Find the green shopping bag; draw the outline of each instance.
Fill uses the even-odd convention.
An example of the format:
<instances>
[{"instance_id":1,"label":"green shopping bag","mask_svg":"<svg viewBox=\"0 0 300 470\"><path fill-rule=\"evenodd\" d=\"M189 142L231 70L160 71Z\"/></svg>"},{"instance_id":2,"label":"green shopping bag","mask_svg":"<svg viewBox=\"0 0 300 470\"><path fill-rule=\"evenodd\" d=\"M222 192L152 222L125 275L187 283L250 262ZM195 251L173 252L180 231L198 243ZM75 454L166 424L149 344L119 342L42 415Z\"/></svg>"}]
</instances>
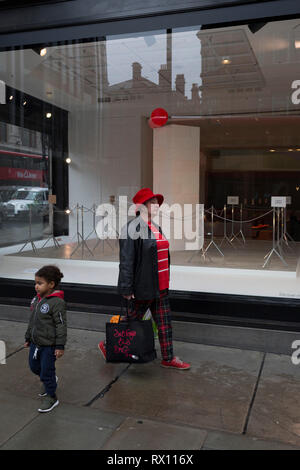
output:
<instances>
[{"instance_id":1,"label":"green shopping bag","mask_svg":"<svg viewBox=\"0 0 300 470\"><path fill-rule=\"evenodd\" d=\"M158 339L158 329L156 324L152 316L150 309L148 308L146 312L143 317L143 320L152 320L152 324L154 336L155 339Z\"/></svg>"}]
</instances>

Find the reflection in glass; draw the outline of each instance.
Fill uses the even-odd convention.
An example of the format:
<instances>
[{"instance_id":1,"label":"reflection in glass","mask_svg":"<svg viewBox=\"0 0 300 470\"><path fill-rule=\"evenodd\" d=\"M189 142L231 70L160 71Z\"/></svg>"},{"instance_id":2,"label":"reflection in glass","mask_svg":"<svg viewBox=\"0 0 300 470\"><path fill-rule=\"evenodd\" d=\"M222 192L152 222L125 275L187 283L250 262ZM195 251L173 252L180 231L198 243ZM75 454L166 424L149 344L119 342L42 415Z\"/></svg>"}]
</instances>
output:
<instances>
[{"instance_id":1,"label":"reflection in glass","mask_svg":"<svg viewBox=\"0 0 300 470\"><path fill-rule=\"evenodd\" d=\"M224 208L228 196L239 196L240 205L233 208L236 225L227 229L239 232L242 212L246 242L243 252L224 246L225 258L223 267L261 269L264 257L272 242L272 217L270 213L272 196L290 196L291 200L286 209L287 230L296 243L300 241L300 209L299 174L300 166L299 115L300 105L292 102L293 82L299 78L299 23L297 19L266 23L250 28L246 25L207 29L201 26L67 42L49 45L44 57L30 49L0 52L0 77L7 85L7 102L0 110L0 190L5 210L1 244L22 242L27 221L20 222L14 218L13 200L33 200L43 192L43 202L49 214L36 222L35 238L43 241L52 231L57 236L64 236L62 247L39 249L40 256L70 257L83 230L90 246L97 243L95 228L98 219L92 208L113 201L117 210L119 196L127 196L129 206L134 195L142 186L164 194L168 205L204 203L206 211L212 206L216 209L213 232L218 244L224 235ZM93 252L95 259L118 260L117 243L100 241ZM171 239L172 264L187 265L191 254L185 252L183 240ZM155 108L164 108L169 116L167 124L159 129L149 128L148 119ZM277 260L270 269L295 270L297 257L285 247L288 269ZM205 212L206 245L212 232L211 214ZM221 266L218 257L212 254L209 266ZM49 202L47 192L57 198L57 203ZM201 265L201 259L194 256L192 264ZM91 259L78 249L76 256ZM35 192L27 187L40 188Z\"/></svg>"}]
</instances>

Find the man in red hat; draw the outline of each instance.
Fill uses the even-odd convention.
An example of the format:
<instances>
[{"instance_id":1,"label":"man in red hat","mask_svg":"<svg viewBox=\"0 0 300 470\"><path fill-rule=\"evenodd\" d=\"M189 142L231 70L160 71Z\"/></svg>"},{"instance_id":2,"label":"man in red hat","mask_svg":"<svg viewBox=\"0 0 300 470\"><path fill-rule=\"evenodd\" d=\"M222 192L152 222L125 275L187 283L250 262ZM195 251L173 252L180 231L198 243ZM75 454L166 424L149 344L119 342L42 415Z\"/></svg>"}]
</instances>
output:
<instances>
[{"instance_id":1,"label":"man in red hat","mask_svg":"<svg viewBox=\"0 0 300 470\"><path fill-rule=\"evenodd\" d=\"M129 310L130 318L142 319L148 307L157 326L162 358L161 366L181 370L187 370L191 366L173 355L173 349L171 315L169 301L169 282L170 266L169 243L163 235L160 227L152 221L164 199L162 194L154 194L150 188L143 188L133 197L133 201L136 205L136 218L128 223L123 227L119 241L120 247L120 258L118 288L120 294L127 299L132 301L132 306ZM104 342L99 342L99 348L106 359L106 350Z\"/></svg>"}]
</instances>

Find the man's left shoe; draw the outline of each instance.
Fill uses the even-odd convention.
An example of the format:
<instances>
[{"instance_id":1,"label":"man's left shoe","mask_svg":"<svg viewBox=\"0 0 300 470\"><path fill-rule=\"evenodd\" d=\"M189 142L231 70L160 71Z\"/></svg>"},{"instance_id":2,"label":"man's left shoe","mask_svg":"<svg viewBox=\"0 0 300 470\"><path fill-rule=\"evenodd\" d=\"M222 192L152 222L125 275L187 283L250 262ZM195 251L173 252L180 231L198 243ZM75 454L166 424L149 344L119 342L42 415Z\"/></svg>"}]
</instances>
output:
<instances>
[{"instance_id":1,"label":"man's left shoe","mask_svg":"<svg viewBox=\"0 0 300 470\"><path fill-rule=\"evenodd\" d=\"M190 364L184 362L177 357L175 357L170 361L161 361L161 366L167 368L173 368L179 370L187 370L191 368Z\"/></svg>"},{"instance_id":2,"label":"man's left shoe","mask_svg":"<svg viewBox=\"0 0 300 470\"><path fill-rule=\"evenodd\" d=\"M106 360L106 347L104 341L101 341L98 345L98 347L101 352L104 359Z\"/></svg>"},{"instance_id":3,"label":"man's left shoe","mask_svg":"<svg viewBox=\"0 0 300 470\"><path fill-rule=\"evenodd\" d=\"M38 410L39 412L43 413L48 412L54 409L59 403L59 402L56 396L52 397L49 395L45 395L47 396L43 397L42 404Z\"/></svg>"}]
</instances>

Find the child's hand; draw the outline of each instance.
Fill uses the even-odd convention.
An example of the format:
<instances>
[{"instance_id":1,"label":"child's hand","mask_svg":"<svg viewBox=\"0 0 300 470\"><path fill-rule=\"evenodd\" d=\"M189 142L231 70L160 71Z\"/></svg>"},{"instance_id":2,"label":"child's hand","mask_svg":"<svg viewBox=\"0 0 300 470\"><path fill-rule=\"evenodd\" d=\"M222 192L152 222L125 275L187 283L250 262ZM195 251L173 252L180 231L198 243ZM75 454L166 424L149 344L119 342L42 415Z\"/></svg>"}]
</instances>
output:
<instances>
[{"instance_id":1,"label":"child's hand","mask_svg":"<svg viewBox=\"0 0 300 470\"><path fill-rule=\"evenodd\" d=\"M24 347L24 348L28 348L30 346L30 342L25 342Z\"/></svg>"},{"instance_id":2,"label":"child's hand","mask_svg":"<svg viewBox=\"0 0 300 470\"><path fill-rule=\"evenodd\" d=\"M55 351L55 355L57 359L63 356L64 354L64 350L56 349Z\"/></svg>"}]
</instances>

